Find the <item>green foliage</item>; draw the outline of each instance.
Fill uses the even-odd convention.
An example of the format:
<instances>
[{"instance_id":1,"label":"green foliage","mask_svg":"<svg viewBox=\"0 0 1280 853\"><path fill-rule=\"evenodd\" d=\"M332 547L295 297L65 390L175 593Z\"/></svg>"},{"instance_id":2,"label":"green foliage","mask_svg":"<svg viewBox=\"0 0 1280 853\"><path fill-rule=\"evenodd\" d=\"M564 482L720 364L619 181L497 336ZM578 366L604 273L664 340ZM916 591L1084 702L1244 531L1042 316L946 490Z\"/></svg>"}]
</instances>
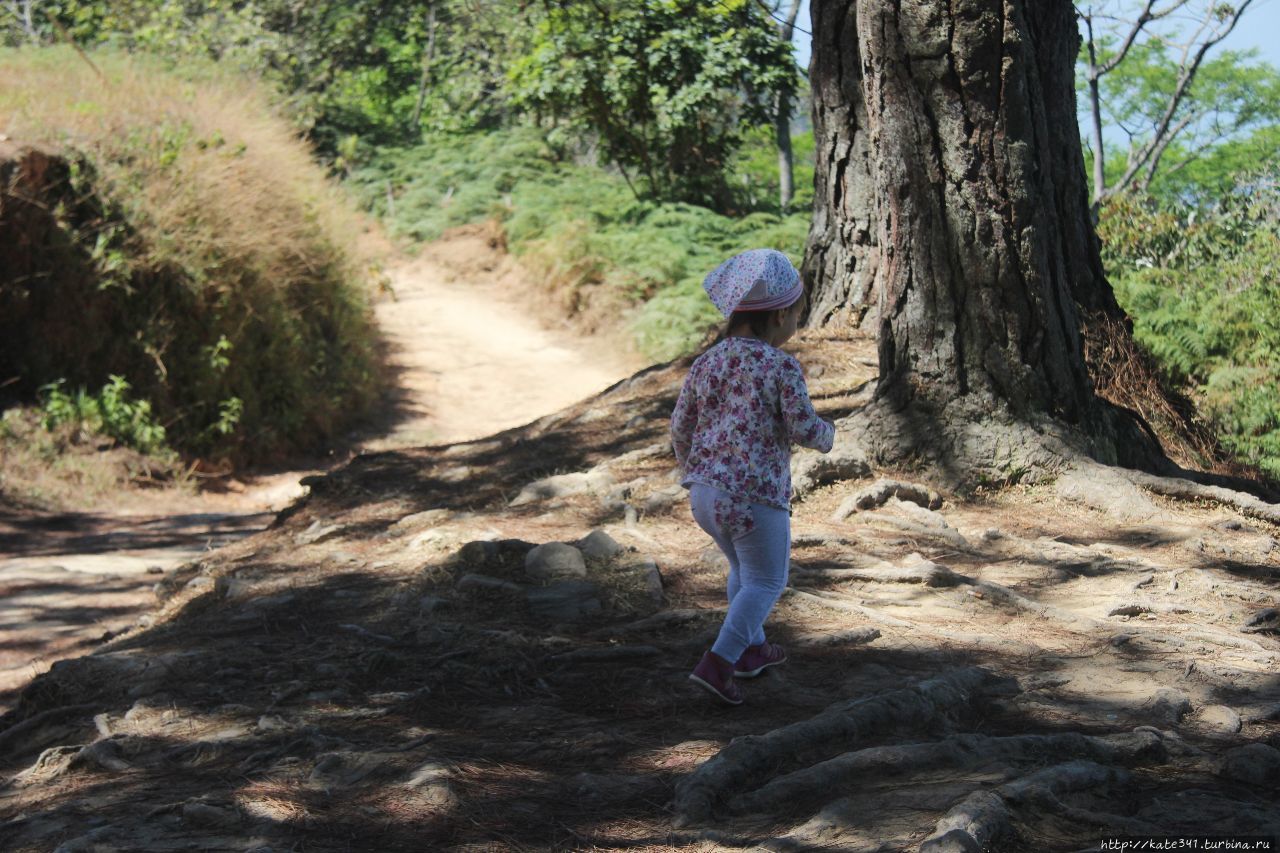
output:
<instances>
[{"instance_id":1,"label":"green foliage","mask_svg":"<svg viewBox=\"0 0 1280 853\"><path fill-rule=\"evenodd\" d=\"M114 47L168 58L178 74L188 61L212 59L252 75L265 77L288 96L295 119L324 153L334 155L341 140L351 137L378 144L416 140L421 128L453 130L492 126L506 114L505 73L510 57L518 53L538 7L495 0L325 0L303 3L287 0L60 0L38 4L35 22L40 44L61 42L63 30L83 47ZM17 17L0 15L0 44L21 45L30 39ZM423 106L417 127L411 123L425 71Z\"/></svg>"},{"instance_id":2,"label":"green foliage","mask_svg":"<svg viewBox=\"0 0 1280 853\"><path fill-rule=\"evenodd\" d=\"M706 3L699 0L633 0L629 2L575 3L552 6L538 27L531 49L513 65L510 74L515 104L551 122L556 133L573 138L588 134L597 138L603 156L618 167L643 196L728 209L733 205L726 174L744 126L766 122L778 92L795 83L796 71L789 47L780 43L762 10L751 0Z\"/></svg>"},{"instance_id":3,"label":"green foliage","mask_svg":"<svg viewBox=\"0 0 1280 853\"><path fill-rule=\"evenodd\" d=\"M778 160L778 152L772 127L756 127L746 132L730 173L741 206L749 210L776 209L779 193L780 172ZM789 209L800 211L813 209L815 146L813 132L809 130L792 134L794 195Z\"/></svg>"},{"instance_id":4,"label":"green foliage","mask_svg":"<svg viewBox=\"0 0 1280 853\"><path fill-rule=\"evenodd\" d=\"M277 119L253 82L192 61L180 78L155 61L104 53L91 56L103 79L67 49L0 53L0 125L32 148L30 164L14 174L41 175L39 185L19 185L0 203L0 361L17 381L4 389L15 400L32 400L40 386L64 377L68 387L95 388L114 375L127 378L130 396L94 395L127 413L129 400L146 401L168 444L187 454L251 460L318 448L365 413L380 391L380 370L349 198L335 192L287 124ZM141 422L132 432L122 427L115 433L121 442L149 442Z\"/></svg>"},{"instance_id":5,"label":"green foliage","mask_svg":"<svg viewBox=\"0 0 1280 853\"><path fill-rule=\"evenodd\" d=\"M1108 272L1120 303L1134 319L1136 338L1154 354L1172 379L1191 392L1225 444L1242 458L1280 478L1280 394L1274 378L1280 374L1280 193L1275 174L1243 181L1212 208L1140 200L1122 195L1103 208L1100 229Z\"/></svg>"},{"instance_id":6,"label":"green foliage","mask_svg":"<svg viewBox=\"0 0 1280 853\"><path fill-rule=\"evenodd\" d=\"M1157 198L1208 203L1231 189L1235 174L1280 159L1280 69L1258 59L1257 50L1213 52L1201 63L1174 114L1165 116L1172 98L1180 83L1180 49L1174 46L1175 33L1167 33L1134 44L1122 62L1100 80L1107 187L1117 186L1127 170L1133 153L1152 142L1163 121L1174 131L1149 177L1147 167L1139 171L1137 185ZM1105 65L1121 46L1117 36L1104 34L1098 38L1098 65ZM1083 97L1086 91L1084 71L1088 56L1082 45L1076 86ZM1093 153L1086 143L1086 165L1091 174Z\"/></svg>"},{"instance_id":7,"label":"green foliage","mask_svg":"<svg viewBox=\"0 0 1280 853\"><path fill-rule=\"evenodd\" d=\"M809 224L807 213L782 217L763 211L734 219L691 204L637 200L621 178L597 167L562 161L534 129L526 128L492 133L436 137L420 147L384 151L369 165L351 176L370 208L388 221L394 233L420 240L435 239L448 227L495 218L503 225L510 248L547 289L560 296L567 314L587 314L607 326L625 323L642 351L654 358L670 358L692 350L721 319L700 288L703 276L731 254L752 247L777 247L799 262Z\"/></svg>"},{"instance_id":8,"label":"green foliage","mask_svg":"<svg viewBox=\"0 0 1280 853\"><path fill-rule=\"evenodd\" d=\"M130 399L130 385L123 376L112 375L96 396L81 388L71 393L64 391L65 380L58 380L42 387L42 426L49 431L65 424L93 433L102 433L123 444L144 453L161 457L173 454L166 444L166 432L164 427L155 421L150 401Z\"/></svg>"}]
</instances>

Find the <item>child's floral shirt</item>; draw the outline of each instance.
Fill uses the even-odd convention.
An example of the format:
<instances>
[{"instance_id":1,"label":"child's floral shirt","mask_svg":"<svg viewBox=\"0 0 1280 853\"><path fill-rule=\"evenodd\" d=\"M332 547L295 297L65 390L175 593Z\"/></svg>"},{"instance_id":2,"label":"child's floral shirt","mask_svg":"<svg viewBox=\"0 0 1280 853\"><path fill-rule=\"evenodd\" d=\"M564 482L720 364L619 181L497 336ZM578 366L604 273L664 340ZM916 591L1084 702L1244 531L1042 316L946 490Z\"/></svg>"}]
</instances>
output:
<instances>
[{"instance_id":1,"label":"child's floral shirt","mask_svg":"<svg viewBox=\"0 0 1280 853\"><path fill-rule=\"evenodd\" d=\"M759 503L789 510L791 496L790 449L792 443L828 453L834 440L834 427L815 414L799 362L793 357L758 339L731 335L694 361L675 407L671 425L673 449L684 474L683 485L704 484L727 492L733 499L716 503L716 522L734 538L754 528L749 503Z\"/></svg>"}]
</instances>

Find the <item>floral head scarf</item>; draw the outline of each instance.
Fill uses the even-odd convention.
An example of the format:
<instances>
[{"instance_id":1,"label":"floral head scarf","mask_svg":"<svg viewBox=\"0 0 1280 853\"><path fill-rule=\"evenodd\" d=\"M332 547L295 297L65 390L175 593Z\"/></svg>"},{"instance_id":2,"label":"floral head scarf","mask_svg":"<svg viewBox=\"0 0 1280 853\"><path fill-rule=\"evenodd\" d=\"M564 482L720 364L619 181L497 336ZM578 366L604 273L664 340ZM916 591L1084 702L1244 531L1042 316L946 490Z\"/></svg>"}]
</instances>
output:
<instances>
[{"instance_id":1,"label":"floral head scarf","mask_svg":"<svg viewBox=\"0 0 1280 853\"><path fill-rule=\"evenodd\" d=\"M799 274L785 254L773 249L753 249L738 254L725 261L706 277L703 287L713 303L726 318L736 311L762 311L786 308L798 300L803 290Z\"/></svg>"}]
</instances>

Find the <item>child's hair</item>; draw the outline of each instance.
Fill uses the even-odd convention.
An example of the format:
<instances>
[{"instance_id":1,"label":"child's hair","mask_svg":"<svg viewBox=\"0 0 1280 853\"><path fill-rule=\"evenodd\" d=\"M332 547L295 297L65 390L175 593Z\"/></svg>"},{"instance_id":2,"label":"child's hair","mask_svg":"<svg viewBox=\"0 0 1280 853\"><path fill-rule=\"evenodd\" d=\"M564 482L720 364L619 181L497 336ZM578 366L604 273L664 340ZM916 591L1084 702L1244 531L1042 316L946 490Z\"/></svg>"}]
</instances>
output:
<instances>
[{"instance_id":1,"label":"child's hair","mask_svg":"<svg viewBox=\"0 0 1280 853\"><path fill-rule=\"evenodd\" d=\"M762 337L767 333L769 320L779 310L766 310L764 311L735 311L728 320L722 337L727 336L733 329L746 324L754 336Z\"/></svg>"}]
</instances>

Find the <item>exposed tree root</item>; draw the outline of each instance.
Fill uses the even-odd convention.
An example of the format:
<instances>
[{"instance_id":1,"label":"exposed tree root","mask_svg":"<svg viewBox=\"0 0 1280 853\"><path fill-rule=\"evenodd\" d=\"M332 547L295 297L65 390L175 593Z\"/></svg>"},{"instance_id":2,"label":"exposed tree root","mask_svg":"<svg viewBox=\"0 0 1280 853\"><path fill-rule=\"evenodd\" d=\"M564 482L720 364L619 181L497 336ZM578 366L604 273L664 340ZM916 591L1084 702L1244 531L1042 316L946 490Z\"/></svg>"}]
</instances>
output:
<instances>
[{"instance_id":1,"label":"exposed tree root","mask_svg":"<svg viewBox=\"0 0 1280 853\"><path fill-rule=\"evenodd\" d=\"M34 748L33 744L42 739L33 737L33 733L44 727L72 718L85 715L97 708L97 704L87 703L54 708L43 711L17 723L0 732L0 754L8 754L16 745L19 751L25 751Z\"/></svg>"},{"instance_id":2,"label":"exposed tree root","mask_svg":"<svg viewBox=\"0 0 1280 853\"><path fill-rule=\"evenodd\" d=\"M1119 473L1131 483L1161 496L1190 501L1203 500L1216 502L1234 509L1247 516L1280 525L1280 505L1266 502L1251 494L1214 485L1173 477L1158 476L1139 471L1121 469Z\"/></svg>"},{"instance_id":3,"label":"exposed tree root","mask_svg":"<svg viewBox=\"0 0 1280 853\"><path fill-rule=\"evenodd\" d=\"M837 520L846 518L855 511L870 509L884 505L891 498L912 502L928 509L935 510L942 505L942 498L937 492L925 486L891 479L880 479L870 486L859 491L845 500L833 516Z\"/></svg>"},{"instance_id":4,"label":"exposed tree root","mask_svg":"<svg viewBox=\"0 0 1280 853\"><path fill-rule=\"evenodd\" d=\"M927 561L899 568L885 561L868 568L822 569L795 568L792 574L803 577L836 581L856 581L870 583L914 583L936 588L955 586L968 580L943 566Z\"/></svg>"},{"instance_id":5,"label":"exposed tree root","mask_svg":"<svg viewBox=\"0 0 1280 853\"><path fill-rule=\"evenodd\" d=\"M685 826L708 819L716 805L730 792L749 785L784 762L818 750L830 751L885 731L903 728L922 729L945 721L962 712L976 699L981 689L996 682L996 677L982 668L967 668L919 683L913 687L836 705L814 717L760 735L739 737L678 784L675 797L676 826Z\"/></svg>"},{"instance_id":6,"label":"exposed tree root","mask_svg":"<svg viewBox=\"0 0 1280 853\"><path fill-rule=\"evenodd\" d=\"M1053 810L1061 805L1057 798L1061 794L1098 788L1125 779L1128 775L1119 768L1104 766L1091 761L1077 760L1047 768L1002 785L992 790L975 792L949 811L936 825L934 834L921 843L920 853L978 853L1007 832L1011 825L1010 804L1033 803Z\"/></svg>"},{"instance_id":7,"label":"exposed tree root","mask_svg":"<svg viewBox=\"0 0 1280 853\"><path fill-rule=\"evenodd\" d=\"M793 803L812 803L833 792L847 789L869 778L879 779L889 775L906 775L917 771L940 768L973 768L997 762L1019 763L1043 761L1046 755L1072 756L1107 763L1125 763L1136 760L1162 759L1165 755L1160 736L1149 729L1139 732L1093 737L1076 733L995 737L972 734L960 734L936 742L876 747L851 752L775 779L758 789L732 799L729 804L732 811L770 814Z\"/></svg>"}]
</instances>

